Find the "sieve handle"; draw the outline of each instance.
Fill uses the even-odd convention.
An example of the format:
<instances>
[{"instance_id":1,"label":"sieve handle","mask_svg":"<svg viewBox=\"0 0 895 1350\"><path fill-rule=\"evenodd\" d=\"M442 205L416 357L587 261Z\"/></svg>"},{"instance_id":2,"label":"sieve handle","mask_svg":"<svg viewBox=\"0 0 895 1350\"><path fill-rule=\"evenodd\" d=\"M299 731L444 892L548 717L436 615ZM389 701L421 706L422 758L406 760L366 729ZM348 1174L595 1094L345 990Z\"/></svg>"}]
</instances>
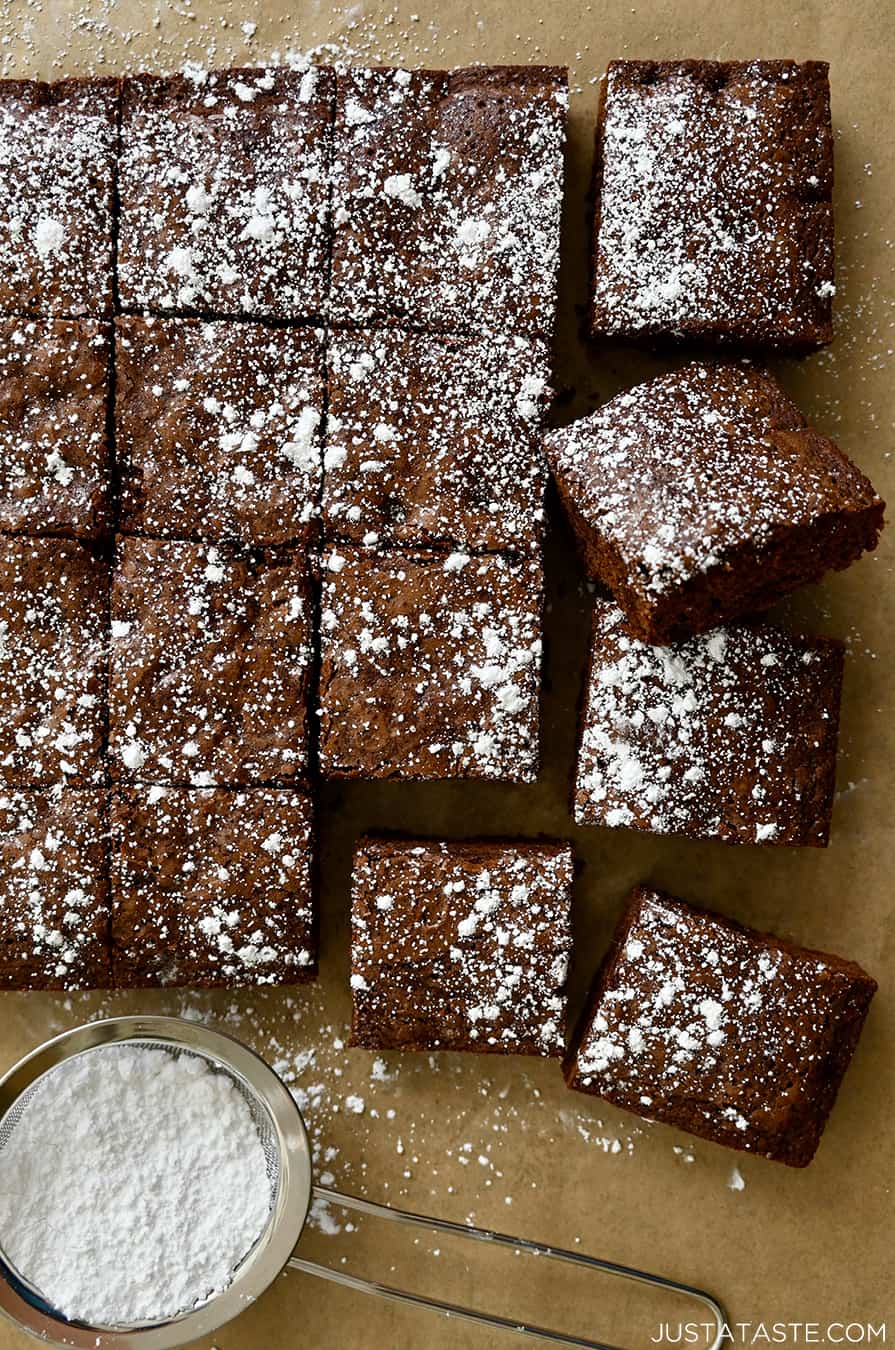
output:
<instances>
[{"instance_id":1,"label":"sieve handle","mask_svg":"<svg viewBox=\"0 0 895 1350\"><path fill-rule=\"evenodd\" d=\"M726 1315L717 1301L708 1293L664 1277L577 1252L536 1243L502 1233L398 1209L316 1185L311 1189L314 1197L351 1210L415 1227L452 1235L479 1242L493 1243L532 1255L570 1263L590 1270L671 1292L698 1304L709 1313L716 1332L707 1350L719 1350L726 1338ZM435 1311L447 1317L485 1325L584 1350L619 1350L600 1341L573 1335L396 1288L377 1281L360 1278L343 1271L293 1255L287 1265L357 1291L373 1294L387 1300Z\"/></svg>"}]
</instances>

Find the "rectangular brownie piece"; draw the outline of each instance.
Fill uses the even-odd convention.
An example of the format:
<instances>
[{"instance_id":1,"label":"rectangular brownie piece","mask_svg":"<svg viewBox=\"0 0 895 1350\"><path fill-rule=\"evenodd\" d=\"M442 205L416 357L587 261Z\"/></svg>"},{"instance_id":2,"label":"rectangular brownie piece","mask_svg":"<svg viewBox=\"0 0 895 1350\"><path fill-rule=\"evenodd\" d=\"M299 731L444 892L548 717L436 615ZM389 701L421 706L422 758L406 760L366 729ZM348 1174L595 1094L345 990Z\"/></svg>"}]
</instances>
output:
<instances>
[{"instance_id":1,"label":"rectangular brownie piece","mask_svg":"<svg viewBox=\"0 0 895 1350\"><path fill-rule=\"evenodd\" d=\"M696 363L620 394L590 416L546 436L548 458L577 535L590 576L612 590L637 638L656 643L675 641L767 607L798 586L819 580L826 570L844 568L877 543L885 505L869 482L833 442L811 427L770 374L750 366Z\"/></svg>"},{"instance_id":2,"label":"rectangular brownie piece","mask_svg":"<svg viewBox=\"0 0 895 1350\"><path fill-rule=\"evenodd\" d=\"M87 540L97 537L108 525L110 461L106 423L110 379L108 326L89 320L47 320L0 318L0 530L6 533L40 535L69 535Z\"/></svg>"},{"instance_id":3,"label":"rectangular brownie piece","mask_svg":"<svg viewBox=\"0 0 895 1350\"><path fill-rule=\"evenodd\" d=\"M237 539L260 545L307 542L318 516L322 476L322 456L319 433L324 395L322 335L318 331L269 327L261 324L187 319L146 319L129 316L116 321L116 448L122 480L121 525L124 532L170 538Z\"/></svg>"},{"instance_id":4,"label":"rectangular brownie piece","mask_svg":"<svg viewBox=\"0 0 895 1350\"><path fill-rule=\"evenodd\" d=\"M51 989L76 990L110 986L107 856L107 794L100 790L67 788L53 791L0 790L0 990Z\"/></svg>"},{"instance_id":5,"label":"rectangular brownie piece","mask_svg":"<svg viewBox=\"0 0 895 1350\"><path fill-rule=\"evenodd\" d=\"M329 419L326 442L323 517L325 536L369 544L458 548L472 551L531 550L541 545L547 472L539 431L546 408L549 350L543 341L516 336L490 335L473 339L370 330L332 334L328 356Z\"/></svg>"},{"instance_id":6,"label":"rectangular brownie piece","mask_svg":"<svg viewBox=\"0 0 895 1350\"><path fill-rule=\"evenodd\" d=\"M32 313L45 317L107 316L111 311L113 296L112 226L119 81L112 79L70 78L53 83L19 80L0 80L0 314Z\"/></svg>"},{"instance_id":7,"label":"rectangular brownie piece","mask_svg":"<svg viewBox=\"0 0 895 1350\"><path fill-rule=\"evenodd\" d=\"M801 1168L811 1161L859 1037L877 983L854 962L789 944L645 887L637 887L630 895L563 1066L568 1086L598 1096L645 1117L670 1124L711 1141Z\"/></svg>"},{"instance_id":8,"label":"rectangular brownie piece","mask_svg":"<svg viewBox=\"0 0 895 1350\"><path fill-rule=\"evenodd\" d=\"M122 306L159 312L309 318L323 313L328 283L329 195L333 74L316 66L303 71L283 68L206 71L164 77L143 74L124 80L119 185L118 285Z\"/></svg>"},{"instance_id":9,"label":"rectangular brownie piece","mask_svg":"<svg viewBox=\"0 0 895 1350\"><path fill-rule=\"evenodd\" d=\"M340 545L325 560L321 599L321 665L319 685L319 763L327 777L373 779L484 779L518 783L534 781L537 776L543 574L540 556L515 560L496 555L475 558L459 553L380 551Z\"/></svg>"},{"instance_id":10,"label":"rectangular brownie piece","mask_svg":"<svg viewBox=\"0 0 895 1350\"><path fill-rule=\"evenodd\" d=\"M308 708L312 636L311 596L307 567L302 556L288 551L257 553L233 545L120 538L112 585L111 630L109 768L115 778L205 786L286 781L306 776L308 768Z\"/></svg>"},{"instance_id":11,"label":"rectangular brownie piece","mask_svg":"<svg viewBox=\"0 0 895 1350\"><path fill-rule=\"evenodd\" d=\"M312 890L312 806L308 793L291 789L185 790L154 785L119 789L112 798L112 952L114 984L119 988L159 985L206 987L295 983L313 978L317 969L316 910Z\"/></svg>"},{"instance_id":12,"label":"rectangular brownie piece","mask_svg":"<svg viewBox=\"0 0 895 1350\"><path fill-rule=\"evenodd\" d=\"M508 66L449 70L349 69L338 71L333 156L333 321L361 325L397 321L435 332L490 329L551 337L556 305L568 72L554 67Z\"/></svg>"},{"instance_id":13,"label":"rectangular brownie piece","mask_svg":"<svg viewBox=\"0 0 895 1350\"><path fill-rule=\"evenodd\" d=\"M108 567L79 543L66 539L0 538L0 637L0 785L28 787L65 781L79 785L102 783L104 775L103 748L107 644Z\"/></svg>"},{"instance_id":14,"label":"rectangular brownie piece","mask_svg":"<svg viewBox=\"0 0 895 1350\"><path fill-rule=\"evenodd\" d=\"M626 338L675 337L801 352L830 341L834 271L832 202L833 148L827 63L778 60L726 61L612 61L606 77L597 132L591 326L594 335Z\"/></svg>"},{"instance_id":15,"label":"rectangular brownie piece","mask_svg":"<svg viewBox=\"0 0 895 1350\"><path fill-rule=\"evenodd\" d=\"M844 650L837 640L808 638L770 627L730 626L667 648L644 644L631 635L621 610L608 602L595 605L591 660L582 714L573 807L576 823L718 839L728 843L826 846L833 802Z\"/></svg>"},{"instance_id":16,"label":"rectangular brownie piece","mask_svg":"<svg viewBox=\"0 0 895 1350\"><path fill-rule=\"evenodd\" d=\"M352 1044L377 1049L414 1050L458 1050L512 1054L561 1055L565 1046L566 980L571 948L572 849L568 844L514 840L445 841L367 837L359 841L353 863L351 933Z\"/></svg>"}]
</instances>

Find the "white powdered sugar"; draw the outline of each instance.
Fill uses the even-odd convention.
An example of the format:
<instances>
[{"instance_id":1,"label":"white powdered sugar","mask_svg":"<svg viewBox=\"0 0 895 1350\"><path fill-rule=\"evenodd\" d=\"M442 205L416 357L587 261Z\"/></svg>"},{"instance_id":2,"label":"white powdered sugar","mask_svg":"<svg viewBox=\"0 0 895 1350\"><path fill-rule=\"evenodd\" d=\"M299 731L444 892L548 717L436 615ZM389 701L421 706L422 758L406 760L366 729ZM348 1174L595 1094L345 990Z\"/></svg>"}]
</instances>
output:
<instances>
[{"instance_id":1,"label":"white powdered sugar","mask_svg":"<svg viewBox=\"0 0 895 1350\"><path fill-rule=\"evenodd\" d=\"M96 1048L56 1067L43 1078L0 1154L0 1227L5 1255L61 1314L94 1325L121 1325L169 1319L220 1293L268 1223L270 1189L263 1147L246 1101L227 1075L211 1071L204 1060L149 1047L124 1045Z\"/></svg>"}]
</instances>

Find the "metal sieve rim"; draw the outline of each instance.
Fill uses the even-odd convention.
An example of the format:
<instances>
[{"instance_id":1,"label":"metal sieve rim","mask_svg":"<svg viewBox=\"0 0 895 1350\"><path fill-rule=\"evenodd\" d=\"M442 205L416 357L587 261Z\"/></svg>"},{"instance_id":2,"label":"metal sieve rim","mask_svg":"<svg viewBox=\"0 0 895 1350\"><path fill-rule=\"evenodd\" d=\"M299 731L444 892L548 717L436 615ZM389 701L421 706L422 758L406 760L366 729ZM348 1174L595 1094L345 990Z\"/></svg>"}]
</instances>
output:
<instances>
[{"instance_id":1,"label":"metal sieve rim","mask_svg":"<svg viewBox=\"0 0 895 1350\"><path fill-rule=\"evenodd\" d=\"M44 1343L80 1350L124 1350L125 1346L148 1350L169 1350L215 1331L262 1294L287 1264L301 1235L310 1205L312 1180L310 1150L305 1125L295 1100L273 1069L251 1049L232 1036L199 1023L176 1017L131 1015L100 1020L71 1029L47 1041L18 1061L0 1080L0 1123L43 1074L74 1056L102 1046L138 1041L189 1051L228 1071L265 1111L275 1139L279 1162L279 1182L266 1228L224 1292L172 1320L143 1327L123 1329L92 1328L70 1323L43 1306L37 1306L0 1256L0 1314Z\"/></svg>"}]
</instances>

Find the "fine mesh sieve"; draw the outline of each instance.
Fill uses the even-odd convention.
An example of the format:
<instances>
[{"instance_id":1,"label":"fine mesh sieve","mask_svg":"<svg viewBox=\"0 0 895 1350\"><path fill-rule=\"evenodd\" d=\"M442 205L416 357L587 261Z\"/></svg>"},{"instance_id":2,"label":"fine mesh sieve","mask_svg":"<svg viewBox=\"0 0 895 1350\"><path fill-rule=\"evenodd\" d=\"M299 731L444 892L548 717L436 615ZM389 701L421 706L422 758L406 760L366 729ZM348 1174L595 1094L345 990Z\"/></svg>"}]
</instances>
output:
<instances>
[{"instance_id":1,"label":"fine mesh sieve","mask_svg":"<svg viewBox=\"0 0 895 1350\"><path fill-rule=\"evenodd\" d=\"M213 1072L226 1074L248 1105L264 1151L270 1190L270 1210L265 1228L234 1271L230 1285L206 1301L165 1322L111 1327L90 1326L67 1319L52 1307L4 1255L0 1233L0 1313L46 1343L86 1350L110 1350L136 1346L143 1350L168 1350L215 1331L260 1296L286 1266L310 1273L355 1290L434 1311L448 1316L588 1350L615 1350L602 1341L571 1335L402 1290L319 1264L294 1255L313 1197L376 1217L563 1262L672 1293L698 1306L701 1323L715 1327L706 1350L718 1350L725 1338L726 1318L718 1302L705 1292L656 1275L578 1253L542 1245L508 1235L387 1207L313 1184L307 1132L296 1102L274 1071L248 1047L228 1035L183 1018L127 1016L86 1024L45 1043L14 1066L0 1081L0 1150L5 1147L48 1072L63 1062L102 1046L124 1043L201 1059Z\"/></svg>"}]
</instances>

